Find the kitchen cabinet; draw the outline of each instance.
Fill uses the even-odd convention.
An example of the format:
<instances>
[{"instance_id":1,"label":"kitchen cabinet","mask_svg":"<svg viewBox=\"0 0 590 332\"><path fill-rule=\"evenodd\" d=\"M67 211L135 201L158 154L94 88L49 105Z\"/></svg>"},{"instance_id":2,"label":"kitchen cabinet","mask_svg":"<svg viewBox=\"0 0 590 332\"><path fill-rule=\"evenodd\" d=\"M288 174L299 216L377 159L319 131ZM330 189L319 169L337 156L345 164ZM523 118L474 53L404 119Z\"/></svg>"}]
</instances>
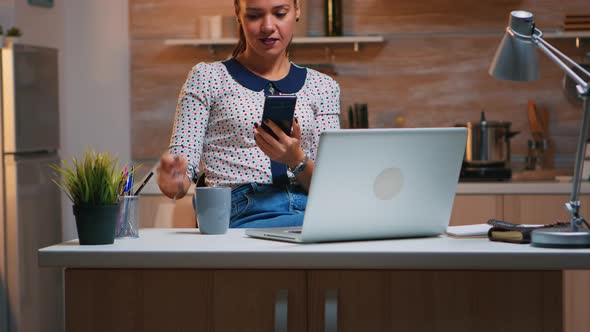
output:
<instances>
[{"instance_id":1,"label":"kitchen cabinet","mask_svg":"<svg viewBox=\"0 0 590 332\"><path fill-rule=\"evenodd\" d=\"M206 270L183 270L181 274L178 270L157 270L151 269L141 270L119 269L67 269L65 275L65 283L69 285L65 292L66 306L66 331L104 332L131 331L151 332L170 331L207 331L211 323L209 319L212 309L211 305L213 278L213 273Z\"/></svg>"},{"instance_id":2,"label":"kitchen cabinet","mask_svg":"<svg viewBox=\"0 0 590 332\"><path fill-rule=\"evenodd\" d=\"M571 195L561 194L485 194L481 195L457 195L455 201L450 225L460 225L482 223L491 218L495 218L521 224L547 224L559 221L568 221L571 217L564 204L569 201ZM581 308L587 308L590 304L590 272L583 271L564 270L563 275L563 290L565 331L579 331L590 325L590 316L583 313ZM580 215L590 217L590 195L580 195L581 207ZM572 319L575 315L576 319Z\"/></svg>"},{"instance_id":3,"label":"kitchen cabinet","mask_svg":"<svg viewBox=\"0 0 590 332\"><path fill-rule=\"evenodd\" d=\"M192 195L188 195L175 201L161 194L159 195L142 195L140 201L140 228L194 228L196 225L195 213L192 204Z\"/></svg>"},{"instance_id":4,"label":"kitchen cabinet","mask_svg":"<svg viewBox=\"0 0 590 332\"><path fill-rule=\"evenodd\" d=\"M257 331L338 331L342 332L353 331L484 331L561 331L562 322L561 303L561 273L557 271L452 271L374 270L254 270L142 269L66 269L66 331Z\"/></svg>"},{"instance_id":5,"label":"kitchen cabinet","mask_svg":"<svg viewBox=\"0 0 590 332\"><path fill-rule=\"evenodd\" d=\"M490 218L494 218L524 223L532 223L539 222L533 220L566 220L568 215L564 205L569 199L571 183L543 182L491 182L489 183L462 183L458 184L450 221L450 225L462 225L484 223ZM191 194L175 202L161 194L158 188L146 188L140 202L141 212L141 228L161 228L165 227L188 228L196 226ZM582 214L590 217L590 182L583 182L581 188Z\"/></svg>"},{"instance_id":6,"label":"kitchen cabinet","mask_svg":"<svg viewBox=\"0 0 590 332\"><path fill-rule=\"evenodd\" d=\"M555 309L561 307L561 291L554 286L561 281L560 273L546 273L538 271L508 271L490 273L483 271L413 271L401 276L392 271L392 296L395 296L396 310L392 311L392 316L396 317L395 326L403 332L413 325L418 325L420 331L561 331L562 319L559 315L555 315ZM420 298L430 298L429 302L421 303ZM543 316L542 322L536 319Z\"/></svg>"},{"instance_id":7,"label":"kitchen cabinet","mask_svg":"<svg viewBox=\"0 0 590 332\"><path fill-rule=\"evenodd\" d=\"M543 195L522 194L518 195L503 195L504 209L504 218L507 220L525 224L547 224L559 221L569 221L570 217L569 211L567 211L565 205L570 199L570 195ZM590 216L590 195L580 195L581 209L581 215L586 216Z\"/></svg>"},{"instance_id":8,"label":"kitchen cabinet","mask_svg":"<svg viewBox=\"0 0 590 332\"><path fill-rule=\"evenodd\" d=\"M312 271L308 273L309 301L309 331L479 331L561 331L562 319L557 315L552 315L556 306L562 301L560 291L553 286L562 279L559 273L540 273L532 271L515 271L494 273L479 271ZM547 315L545 321L534 321L540 315ZM335 300L325 299L331 292ZM512 321L517 311L520 318ZM528 294L524 298L516 294Z\"/></svg>"},{"instance_id":9,"label":"kitchen cabinet","mask_svg":"<svg viewBox=\"0 0 590 332\"><path fill-rule=\"evenodd\" d=\"M569 213L565 208L565 203L569 201L569 195L565 194L456 194L449 225L463 225L483 223L492 218L527 224L549 223L561 220L569 220ZM194 210L192 204L192 196L188 196L178 200L176 202L162 195L143 195L140 201L141 228L188 228L195 227L196 221ZM590 217L590 195L584 193L581 197L581 215Z\"/></svg>"},{"instance_id":10,"label":"kitchen cabinet","mask_svg":"<svg viewBox=\"0 0 590 332\"><path fill-rule=\"evenodd\" d=\"M569 221L570 215L564 204L569 201L570 195L504 195L504 217L508 220L512 220L519 223L528 224L547 224L559 221ZM590 316L584 314L581 308L587 308L590 304L590 271L581 271L565 270L563 273L563 284L565 323L565 331L581 331L590 326ZM581 207L580 214L586 218L590 217L590 195L580 195ZM577 320L573 320L568 317L578 317Z\"/></svg>"},{"instance_id":11,"label":"kitchen cabinet","mask_svg":"<svg viewBox=\"0 0 590 332\"><path fill-rule=\"evenodd\" d=\"M289 331L306 331L306 300L307 302L305 272L300 270L215 270L213 273L214 277L213 294L211 322L212 331L250 331L254 332Z\"/></svg>"},{"instance_id":12,"label":"kitchen cabinet","mask_svg":"<svg viewBox=\"0 0 590 332\"><path fill-rule=\"evenodd\" d=\"M566 209L564 204L570 200L569 195L561 194L457 194L455 198L450 224L454 226L459 225L476 224L483 223L492 218L523 224L546 224L558 221L565 221L569 220L569 213ZM590 195L585 194L580 196L581 206L581 215L590 216Z\"/></svg>"},{"instance_id":13,"label":"kitchen cabinet","mask_svg":"<svg viewBox=\"0 0 590 332\"><path fill-rule=\"evenodd\" d=\"M361 271L342 270L338 271L308 271L308 303L309 331L376 331L391 331L391 312L390 308L391 300L389 273L382 271Z\"/></svg>"},{"instance_id":14,"label":"kitchen cabinet","mask_svg":"<svg viewBox=\"0 0 590 332\"><path fill-rule=\"evenodd\" d=\"M479 224L483 223L492 218L503 219L504 213L503 195L483 194L479 194L475 195L456 195L455 198L451 216L450 225L456 226L460 225Z\"/></svg>"}]
</instances>

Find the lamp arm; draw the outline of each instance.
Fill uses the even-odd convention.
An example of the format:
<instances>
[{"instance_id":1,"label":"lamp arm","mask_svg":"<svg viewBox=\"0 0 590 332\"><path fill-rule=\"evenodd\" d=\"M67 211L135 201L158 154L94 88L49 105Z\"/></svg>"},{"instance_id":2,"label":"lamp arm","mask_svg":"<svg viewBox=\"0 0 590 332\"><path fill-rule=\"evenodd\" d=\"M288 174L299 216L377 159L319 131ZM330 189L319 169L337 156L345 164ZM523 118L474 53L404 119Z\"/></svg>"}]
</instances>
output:
<instances>
[{"instance_id":1,"label":"lamp arm","mask_svg":"<svg viewBox=\"0 0 590 332\"><path fill-rule=\"evenodd\" d=\"M570 198L570 203L565 205L571 214L571 223L572 231L578 231L584 219L579 216L580 203L578 198L580 190L582 177L581 179L585 151L586 141L588 135L590 124L590 112L588 108L588 89L586 88L585 94L582 94L583 106L582 127L580 131L575 157L574 172L572 180L572 184L573 186Z\"/></svg>"},{"instance_id":2,"label":"lamp arm","mask_svg":"<svg viewBox=\"0 0 590 332\"><path fill-rule=\"evenodd\" d=\"M571 77L578 84L578 92L583 101L582 114L582 122L575 155L574 170L572 181L572 190L570 200L566 205L571 215L570 222L571 232L578 232L584 219L579 214L580 207L579 194L582 180L581 176L583 165L585 148L590 126L590 112L588 102L590 91L589 84L585 81L564 62L564 60L582 71L582 73L590 78L590 74L571 59L544 40L538 35L533 35L532 40L538 48Z\"/></svg>"},{"instance_id":3,"label":"lamp arm","mask_svg":"<svg viewBox=\"0 0 590 332\"><path fill-rule=\"evenodd\" d=\"M560 57L568 62L586 76L590 79L590 72L589 72L584 68L561 52L545 40L541 38L538 38L541 43L542 43L554 53L558 54Z\"/></svg>"},{"instance_id":4,"label":"lamp arm","mask_svg":"<svg viewBox=\"0 0 590 332\"><path fill-rule=\"evenodd\" d=\"M538 48L544 53L565 72L570 77L578 84L578 91L583 101L582 114L582 122L575 155L574 170L572 181L572 190L570 198L570 202L565 204L571 215L570 224L572 232L578 232L584 219L580 217L579 213L580 207L579 194L582 180L581 176L583 166L584 154L590 123L590 112L588 108L588 100L590 92L589 84L585 81L566 64L563 60L577 66L575 62L552 46L541 38L533 36L533 40ZM581 71L590 77L590 75L584 70Z\"/></svg>"},{"instance_id":5,"label":"lamp arm","mask_svg":"<svg viewBox=\"0 0 590 332\"><path fill-rule=\"evenodd\" d=\"M587 94L589 89L588 83L584 80L567 65L563 60L567 61L569 63L579 69L583 73L590 78L590 74L570 58L555 48L547 42L541 38L536 36L533 36L532 40L541 51L546 55L564 71L565 71L567 75L573 79L577 84L581 86L582 90Z\"/></svg>"}]
</instances>

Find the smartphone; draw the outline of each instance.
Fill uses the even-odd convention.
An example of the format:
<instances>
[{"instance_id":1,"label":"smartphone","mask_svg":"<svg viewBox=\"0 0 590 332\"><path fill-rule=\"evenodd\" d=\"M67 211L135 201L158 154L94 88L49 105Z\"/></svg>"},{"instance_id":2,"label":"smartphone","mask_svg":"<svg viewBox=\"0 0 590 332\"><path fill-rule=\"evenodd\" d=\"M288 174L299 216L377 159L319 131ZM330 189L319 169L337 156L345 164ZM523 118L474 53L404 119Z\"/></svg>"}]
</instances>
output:
<instances>
[{"instance_id":1,"label":"smartphone","mask_svg":"<svg viewBox=\"0 0 590 332\"><path fill-rule=\"evenodd\" d=\"M281 128L285 134L290 136L291 132L293 118L297 99L295 95L269 95L265 97L265 101L263 111L261 127L269 133L276 139L278 139L277 135L264 123L264 120L269 119L271 120Z\"/></svg>"}]
</instances>

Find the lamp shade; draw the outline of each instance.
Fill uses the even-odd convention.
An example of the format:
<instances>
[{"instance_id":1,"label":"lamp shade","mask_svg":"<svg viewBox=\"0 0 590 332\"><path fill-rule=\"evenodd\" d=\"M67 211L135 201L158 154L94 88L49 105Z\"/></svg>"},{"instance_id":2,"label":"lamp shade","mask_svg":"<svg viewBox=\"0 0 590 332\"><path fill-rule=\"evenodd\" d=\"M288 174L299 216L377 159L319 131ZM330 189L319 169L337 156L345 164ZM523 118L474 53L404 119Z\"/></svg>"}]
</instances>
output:
<instances>
[{"instance_id":1,"label":"lamp shade","mask_svg":"<svg viewBox=\"0 0 590 332\"><path fill-rule=\"evenodd\" d=\"M510 24L495 54L489 69L489 74L498 79L516 81L532 81L538 79L538 62L536 50L536 46L533 41L532 36L534 29L533 14L522 11L512 11L510 19Z\"/></svg>"}]
</instances>

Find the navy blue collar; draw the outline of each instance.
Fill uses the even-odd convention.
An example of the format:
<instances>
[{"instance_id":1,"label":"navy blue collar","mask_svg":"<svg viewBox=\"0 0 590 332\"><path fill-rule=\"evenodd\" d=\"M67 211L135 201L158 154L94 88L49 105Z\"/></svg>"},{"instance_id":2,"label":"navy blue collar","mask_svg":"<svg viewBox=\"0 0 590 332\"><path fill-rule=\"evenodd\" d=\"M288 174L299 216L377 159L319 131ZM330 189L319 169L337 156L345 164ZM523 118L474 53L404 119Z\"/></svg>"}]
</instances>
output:
<instances>
[{"instance_id":1,"label":"navy blue collar","mask_svg":"<svg viewBox=\"0 0 590 332\"><path fill-rule=\"evenodd\" d=\"M261 91L271 83L279 92L287 94L293 94L299 91L304 86L306 78L307 72L306 68L299 67L291 63L290 70L287 76L280 80L276 81L271 81L255 74L250 71L234 58L233 57L223 62L231 76L239 83L245 87L256 92Z\"/></svg>"}]
</instances>

